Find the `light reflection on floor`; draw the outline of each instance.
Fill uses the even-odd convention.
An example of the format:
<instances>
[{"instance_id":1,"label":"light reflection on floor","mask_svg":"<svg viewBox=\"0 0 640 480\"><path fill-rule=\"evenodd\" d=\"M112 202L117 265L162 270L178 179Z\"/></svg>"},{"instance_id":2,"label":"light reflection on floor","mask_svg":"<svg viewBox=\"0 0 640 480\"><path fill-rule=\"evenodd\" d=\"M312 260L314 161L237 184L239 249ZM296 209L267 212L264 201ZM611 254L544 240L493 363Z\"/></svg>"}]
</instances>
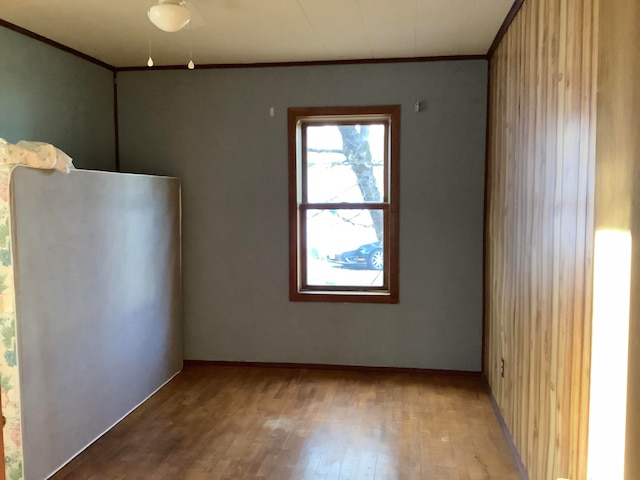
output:
<instances>
[{"instance_id":1,"label":"light reflection on floor","mask_svg":"<svg viewBox=\"0 0 640 480\"><path fill-rule=\"evenodd\" d=\"M409 384L401 397L382 391L370 396L335 395L329 407L325 409L320 402L312 422L307 418L298 419L293 416L271 417L264 424L265 429L278 430L277 436L286 435L282 448L289 451L288 456L293 473L290 478L303 480L380 479L386 480L431 478L435 479L498 478L515 480L519 478L515 467L505 473L505 461L509 456L496 421L494 429L486 429L487 418L494 420L488 399L476 391L450 386L434 389L433 380L425 379L423 386ZM317 407L310 404L311 411Z\"/></svg>"}]
</instances>

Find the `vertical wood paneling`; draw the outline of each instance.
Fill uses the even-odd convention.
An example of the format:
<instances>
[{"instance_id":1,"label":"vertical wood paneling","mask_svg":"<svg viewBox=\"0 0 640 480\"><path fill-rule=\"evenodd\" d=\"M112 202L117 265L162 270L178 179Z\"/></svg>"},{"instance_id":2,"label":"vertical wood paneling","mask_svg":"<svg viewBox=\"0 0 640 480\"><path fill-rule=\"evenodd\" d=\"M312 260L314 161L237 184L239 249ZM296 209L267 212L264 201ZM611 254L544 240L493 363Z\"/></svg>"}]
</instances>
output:
<instances>
[{"instance_id":1,"label":"vertical wood paneling","mask_svg":"<svg viewBox=\"0 0 640 480\"><path fill-rule=\"evenodd\" d=\"M486 307L485 370L490 384L531 480L580 479L586 476L586 419L588 415L588 377L591 310L591 275L594 196L593 192L595 112L597 14L594 0L526 0L491 60L486 248ZM501 360L505 362L504 379L501 374Z\"/></svg>"}]
</instances>

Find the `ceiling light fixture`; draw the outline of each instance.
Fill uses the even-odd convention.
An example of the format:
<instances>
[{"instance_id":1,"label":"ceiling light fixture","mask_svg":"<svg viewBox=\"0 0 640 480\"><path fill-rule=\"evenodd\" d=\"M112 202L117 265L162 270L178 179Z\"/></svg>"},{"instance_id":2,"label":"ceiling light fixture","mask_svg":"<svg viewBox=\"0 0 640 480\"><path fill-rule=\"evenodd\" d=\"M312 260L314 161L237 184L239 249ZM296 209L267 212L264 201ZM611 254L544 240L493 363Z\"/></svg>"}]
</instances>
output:
<instances>
[{"instance_id":1,"label":"ceiling light fixture","mask_svg":"<svg viewBox=\"0 0 640 480\"><path fill-rule=\"evenodd\" d=\"M148 17L153 24L160 29L166 32L177 32L186 26L189 22L191 18L191 12L186 8L181 0L160 0L160 3L151 7L148 12Z\"/></svg>"}]
</instances>

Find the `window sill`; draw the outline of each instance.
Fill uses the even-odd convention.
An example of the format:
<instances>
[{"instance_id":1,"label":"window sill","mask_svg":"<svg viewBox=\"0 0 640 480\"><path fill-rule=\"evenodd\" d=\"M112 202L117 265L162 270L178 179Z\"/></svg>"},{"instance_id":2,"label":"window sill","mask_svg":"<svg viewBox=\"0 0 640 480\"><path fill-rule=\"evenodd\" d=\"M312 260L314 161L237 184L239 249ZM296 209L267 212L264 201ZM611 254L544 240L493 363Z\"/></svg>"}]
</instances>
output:
<instances>
[{"instance_id":1,"label":"window sill","mask_svg":"<svg viewBox=\"0 0 640 480\"><path fill-rule=\"evenodd\" d=\"M290 302L322 302L345 303L365 303L388 304L395 304L399 303L398 295L387 291L372 291L368 292L364 291L340 291L305 290L290 292Z\"/></svg>"}]
</instances>

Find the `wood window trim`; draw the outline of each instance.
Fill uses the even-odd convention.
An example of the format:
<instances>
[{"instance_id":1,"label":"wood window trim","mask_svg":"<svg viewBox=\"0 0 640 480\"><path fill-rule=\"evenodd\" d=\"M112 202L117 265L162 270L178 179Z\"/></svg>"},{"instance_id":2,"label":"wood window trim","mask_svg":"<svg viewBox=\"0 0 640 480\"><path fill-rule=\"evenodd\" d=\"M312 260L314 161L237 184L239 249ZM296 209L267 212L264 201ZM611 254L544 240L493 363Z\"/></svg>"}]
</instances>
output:
<instances>
[{"instance_id":1,"label":"wood window trim","mask_svg":"<svg viewBox=\"0 0 640 480\"><path fill-rule=\"evenodd\" d=\"M384 105L379 106L345 107L309 107L288 109L289 205L289 269L290 301L301 302L375 303L388 304L395 304L399 302L399 188L400 156L400 105ZM339 287L328 287L316 290L301 290L300 285L301 267L300 252L306 250L302 244L304 240L300 238L300 218L298 158L299 154L298 129L299 122L314 117L311 121L316 125L340 123L341 119L347 117L356 117L364 123L369 116L388 119L390 127L389 137L390 143L388 150L390 166L385 172L385 182L388 186L388 197L375 207L387 210L385 216L385 242L384 246L385 270L387 277L387 287L383 290L349 290ZM339 204L341 208L358 208L359 204ZM371 207L371 203L366 204Z\"/></svg>"}]
</instances>

